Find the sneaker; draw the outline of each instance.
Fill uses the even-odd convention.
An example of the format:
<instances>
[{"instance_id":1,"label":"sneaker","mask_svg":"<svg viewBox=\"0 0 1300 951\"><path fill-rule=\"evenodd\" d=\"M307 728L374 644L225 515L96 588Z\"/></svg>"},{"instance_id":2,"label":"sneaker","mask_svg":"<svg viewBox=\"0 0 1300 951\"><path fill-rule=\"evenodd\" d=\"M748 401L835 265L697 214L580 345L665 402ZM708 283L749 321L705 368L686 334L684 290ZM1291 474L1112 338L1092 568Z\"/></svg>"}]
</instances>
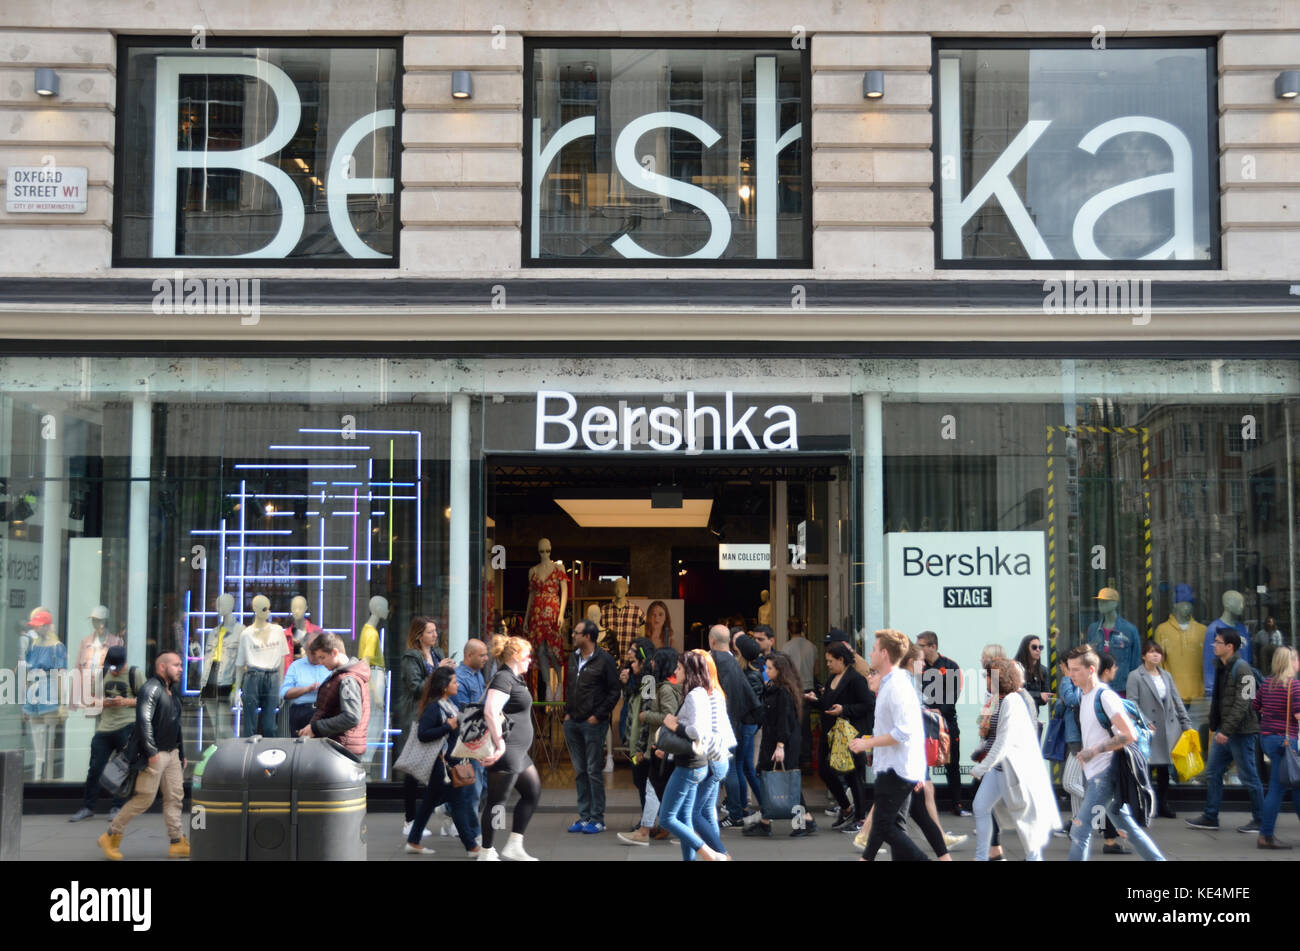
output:
<instances>
[{"instance_id":1,"label":"sneaker","mask_svg":"<svg viewBox=\"0 0 1300 951\"><path fill-rule=\"evenodd\" d=\"M856 836L861 830L863 822L855 821L848 824L843 828L840 831L845 834L850 834Z\"/></svg>"},{"instance_id":2,"label":"sneaker","mask_svg":"<svg viewBox=\"0 0 1300 951\"><path fill-rule=\"evenodd\" d=\"M497 862L500 858L495 848L480 848L476 857L476 861Z\"/></svg>"},{"instance_id":3,"label":"sneaker","mask_svg":"<svg viewBox=\"0 0 1300 951\"><path fill-rule=\"evenodd\" d=\"M1132 854L1132 850L1126 847L1117 840L1113 843L1109 844L1104 844L1102 850L1102 854L1113 855L1125 855Z\"/></svg>"},{"instance_id":4,"label":"sneaker","mask_svg":"<svg viewBox=\"0 0 1300 951\"><path fill-rule=\"evenodd\" d=\"M840 817L842 810L837 804L831 808L825 809L825 815L837 819Z\"/></svg>"},{"instance_id":5,"label":"sneaker","mask_svg":"<svg viewBox=\"0 0 1300 951\"><path fill-rule=\"evenodd\" d=\"M1067 829L1061 828L1063 829L1057 829L1053 831L1052 835L1056 837L1070 839L1070 833Z\"/></svg>"},{"instance_id":6,"label":"sneaker","mask_svg":"<svg viewBox=\"0 0 1300 951\"><path fill-rule=\"evenodd\" d=\"M770 837L772 834L771 825L758 822L742 830L742 835L746 837Z\"/></svg>"},{"instance_id":7,"label":"sneaker","mask_svg":"<svg viewBox=\"0 0 1300 951\"><path fill-rule=\"evenodd\" d=\"M789 837L808 837L816 834L818 830L815 821L809 819L803 828L793 828Z\"/></svg>"},{"instance_id":8,"label":"sneaker","mask_svg":"<svg viewBox=\"0 0 1300 951\"><path fill-rule=\"evenodd\" d=\"M969 839L969 835L962 834L960 835L953 835L945 831L943 834L946 847L949 851L953 851L963 846Z\"/></svg>"},{"instance_id":9,"label":"sneaker","mask_svg":"<svg viewBox=\"0 0 1300 951\"><path fill-rule=\"evenodd\" d=\"M638 829L631 833L627 833L621 832L617 834L617 839L621 842L627 845L638 846L649 846L651 837L650 830L644 827L638 827Z\"/></svg>"},{"instance_id":10,"label":"sneaker","mask_svg":"<svg viewBox=\"0 0 1300 951\"><path fill-rule=\"evenodd\" d=\"M732 820L729 816L719 821L719 827L722 829L728 829L741 828L744 823L743 817L741 820Z\"/></svg>"},{"instance_id":11,"label":"sneaker","mask_svg":"<svg viewBox=\"0 0 1300 951\"><path fill-rule=\"evenodd\" d=\"M1259 835L1257 842L1257 849L1280 850L1291 850L1293 846L1271 836L1267 836Z\"/></svg>"},{"instance_id":12,"label":"sneaker","mask_svg":"<svg viewBox=\"0 0 1300 951\"><path fill-rule=\"evenodd\" d=\"M402 832L403 836L409 836L409 833L413 824L413 820L407 820L402 827ZM430 836L433 833L426 827L422 834L422 838Z\"/></svg>"},{"instance_id":13,"label":"sneaker","mask_svg":"<svg viewBox=\"0 0 1300 951\"><path fill-rule=\"evenodd\" d=\"M743 825L746 829L755 824L760 822L762 817L760 811L756 811L746 814L743 820Z\"/></svg>"},{"instance_id":14,"label":"sneaker","mask_svg":"<svg viewBox=\"0 0 1300 951\"><path fill-rule=\"evenodd\" d=\"M183 837L177 841L170 844L168 854L169 858L189 858L191 853L189 844L187 838Z\"/></svg>"},{"instance_id":15,"label":"sneaker","mask_svg":"<svg viewBox=\"0 0 1300 951\"><path fill-rule=\"evenodd\" d=\"M501 849L500 858L504 860L518 862L530 862L539 861L536 857L529 855L524 849L522 834L511 833L506 845Z\"/></svg>"},{"instance_id":16,"label":"sneaker","mask_svg":"<svg viewBox=\"0 0 1300 951\"><path fill-rule=\"evenodd\" d=\"M1219 828L1219 823L1217 818L1209 818L1203 814L1192 819L1185 820L1186 825L1192 828L1217 831Z\"/></svg>"},{"instance_id":17,"label":"sneaker","mask_svg":"<svg viewBox=\"0 0 1300 951\"><path fill-rule=\"evenodd\" d=\"M973 813L969 810L959 805L952 810L952 815L962 818L972 817Z\"/></svg>"},{"instance_id":18,"label":"sneaker","mask_svg":"<svg viewBox=\"0 0 1300 951\"><path fill-rule=\"evenodd\" d=\"M93 811L83 806L66 821L72 823L79 822L92 817L94 815Z\"/></svg>"},{"instance_id":19,"label":"sneaker","mask_svg":"<svg viewBox=\"0 0 1300 951\"><path fill-rule=\"evenodd\" d=\"M598 834L603 832L607 829L605 823L596 821L587 821L581 830L582 834Z\"/></svg>"},{"instance_id":20,"label":"sneaker","mask_svg":"<svg viewBox=\"0 0 1300 951\"><path fill-rule=\"evenodd\" d=\"M843 831L845 828L853 823L852 816L848 814L843 814L836 817L830 828L834 831Z\"/></svg>"},{"instance_id":21,"label":"sneaker","mask_svg":"<svg viewBox=\"0 0 1300 951\"><path fill-rule=\"evenodd\" d=\"M404 844L404 852L406 853L427 856L435 855L435 850L418 844L411 844L409 841Z\"/></svg>"},{"instance_id":22,"label":"sneaker","mask_svg":"<svg viewBox=\"0 0 1300 951\"><path fill-rule=\"evenodd\" d=\"M586 822L581 818L577 820L567 828L567 833L581 833L585 831Z\"/></svg>"},{"instance_id":23,"label":"sneaker","mask_svg":"<svg viewBox=\"0 0 1300 951\"><path fill-rule=\"evenodd\" d=\"M1237 832L1244 834L1258 834L1260 829L1260 822L1252 819L1250 822L1237 828Z\"/></svg>"}]
</instances>

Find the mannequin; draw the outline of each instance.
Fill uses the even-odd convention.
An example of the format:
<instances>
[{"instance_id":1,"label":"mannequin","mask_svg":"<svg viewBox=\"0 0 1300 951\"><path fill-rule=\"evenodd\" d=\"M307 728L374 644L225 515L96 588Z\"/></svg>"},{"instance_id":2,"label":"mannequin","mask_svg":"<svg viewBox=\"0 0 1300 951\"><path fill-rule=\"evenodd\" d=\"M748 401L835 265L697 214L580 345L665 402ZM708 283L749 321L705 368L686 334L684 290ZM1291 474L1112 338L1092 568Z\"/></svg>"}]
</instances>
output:
<instances>
[{"instance_id":1,"label":"mannequin","mask_svg":"<svg viewBox=\"0 0 1300 951\"><path fill-rule=\"evenodd\" d=\"M1212 646L1214 638L1219 631L1230 629L1237 631L1241 638L1239 656L1249 664L1253 663L1251 656L1251 645L1246 626L1241 620L1244 613L1245 600L1242 594L1234 590L1227 590L1222 597L1223 614L1205 629L1202 657L1203 663L1203 687L1205 696L1211 697L1213 693L1215 668L1215 659Z\"/></svg>"},{"instance_id":2,"label":"mannequin","mask_svg":"<svg viewBox=\"0 0 1300 951\"><path fill-rule=\"evenodd\" d=\"M601 614L602 610L599 604L594 603L588 606L586 613L586 619L596 625L598 629L597 640L598 643L603 643L608 632L606 627L602 623Z\"/></svg>"},{"instance_id":3,"label":"mannequin","mask_svg":"<svg viewBox=\"0 0 1300 951\"><path fill-rule=\"evenodd\" d=\"M601 612L601 626L609 630L611 638L615 640L615 658L621 664L624 660L627 652L635 638L642 635L646 619L644 611L638 606L628 601L628 580L620 577L614 581L614 600L604 605Z\"/></svg>"},{"instance_id":4,"label":"mannequin","mask_svg":"<svg viewBox=\"0 0 1300 951\"><path fill-rule=\"evenodd\" d=\"M78 649L76 668L76 681L73 686L72 705L75 710L91 704L95 674L102 669L105 654L109 646L119 646L122 642L121 638L106 633L107 619L109 615L107 606L100 605L95 607L88 616L91 626L91 631L81 642Z\"/></svg>"},{"instance_id":5,"label":"mannequin","mask_svg":"<svg viewBox=\"0 0 1300 951\"><path fill-rule=\"evenodd\" d=\"M230 699L236 672L236 659L243 626L234 616L235 598L229 594L220 594L215 601L215 608L218 615L218 625L203 633L203 667L200 677L204 711L212 723L213 740L232 738L237 735L233 727L233 718Z\"/></svg>"},{"instance_id":6,"label":"mannequin","mask_svg":"<svg viewBox=\"0 0 1300 951\"><path fill-rule=\"evenodd\" d=\"M252 598L251 605L255 616L253 623L241 631L236 662L236 688L241 691L243 721L242 732L244 736L259 735L273 738L276 734L276 713L278 706L278 692L283 673L282 660L288 650L283 627L270 621L270 600L262 594Z\"/></svg>"},{"instance_id":7,"label":"mannequin","mask_svg":"<svg viewBox=\"0 0 1300 951\"><path fill-rule=\"evenodd\" d=\"M567 573L561 562L551 560L552 545L548 539L544 538L538 540L539 562L529 570L529 595L526 607L524 625L525 635L531 642L538 661L539 690L544 687L546 700L555 700L560 690L560 656L563 650L560 629L566 611L568 594Z\"/></svg>"},{"instance_id":8,"label":"mannequin","mask_svg":"<svg viewBox=\"0 0 1300 951\"><path fill-rule=\"evenodd\" d=\"M760 592L760 599L761 603L757 609L757 624L770 625L772 608L770 602L770 592L766 589Z\"/></svg>"},{"instance_id":9,"label":"mannequin","mask_svg":"<svg viewBox=\"0 0 1300 951\"><path fill-rule=\"evenodd\" d=\"M67 649L58 636L48 610L34 613L32 623L37 639L27 650L25 656L26 678L23 682L23 716L29 727L34 751L34 781L53 780L53 761L49 754L55 732L67 715L67 709L61 705L62 693L62 680L67 670Z\"/></svg>"},{"instance_id":10,"label":"mannequin","mask_svg":"<svg viewBox=\"0 0 1300 951\"><path fill-rule=\"evenodd\" d=\"M1156 627L1154 639L1162 646L1165 654L1164 666L1170 672L1181 697L1185 703L1201 696L1203 691L1202 672L1202 655L1206 626L1192 618L1194 595L1191 585L1178 583L1175 587L1173 608L1169 618Z\"/></svg>"},{"instance_id":11,"label":"mannequin","mask_svg":"<svg viewBox=\"0 0 1300 951\"><path fill-rule=\"evenodd\" d=\"M290 638L287 642L291 652L285 659L285 672L292 660L303 657L311 637L323 631L319 626L306 617L307 601L305 597L297 595L292 598L290 607L291 623L285 634Z\"/></svg>"},{"instance_id":12,"label":"mannequin","mask_svg":"<svg viewBox=\"0 0 1300 951\"><path fill-rule=\"evenodd\" d=\"M384 722L385 661L381 636L382 624L389 616L390 608L387 598L375 596L369 600L369 616L362 628L359 640L357 658L367 661L371 669L369 685L371 694L371 715L367 743L374 743L381 738ZM366 755L367 762L373 755L373 745Z\"/></svg>"},{"instance_id":13,"label":"mannequin","mask_svg":"<svg viewBox=\"0 0 1300 951\"><path fill-rule=\"evenodd\" d=\"M1123 696L1129 673L1141 665L1140 654L1140 643L1136 626L1119 615L1119 594L1115 588L1106 587L1101 589L1095 599L1098 603L1099 620L1092 623L1088 630L1086 640L1097 648L1098 654L1110 652L1118 663L1114 680L1114 689Z\"/></svg>"}]
</instances>

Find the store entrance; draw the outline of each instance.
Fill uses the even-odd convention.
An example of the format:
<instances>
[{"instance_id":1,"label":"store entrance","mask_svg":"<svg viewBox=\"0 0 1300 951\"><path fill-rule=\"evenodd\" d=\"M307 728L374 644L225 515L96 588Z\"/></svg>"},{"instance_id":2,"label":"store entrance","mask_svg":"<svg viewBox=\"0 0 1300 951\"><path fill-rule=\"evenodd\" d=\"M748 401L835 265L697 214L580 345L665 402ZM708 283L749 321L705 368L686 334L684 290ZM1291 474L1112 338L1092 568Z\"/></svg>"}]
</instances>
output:
<instances>
[{"instance_id":1,"label":"store entrance","mask_svg":"<svg viewBox=\"0 0 1300 951\"><path fill-rule=\"evenodd\" d=\"M595 605L595 614L614 599L616 579L627 579L629 601L646 610L656 601L664 602L675 648L703 647L709 625L738 618L747 629L763 620L775 629L779 645L786 640L789 619L797 619L816 643L830 626L852 626L851 572L853 545L850 466L844 455L718 462L714 459L607 461L589 454L554 457L488 455L484 460L481 598L474 628L488 633L504 628L537 641L536 620L527 618L530 569L539 564L538 540L549 540L552 558L567 569L567 587L558 649L568 649L571 627ZM548 685L542 681L537 698L545 697Z\"/></svg>"}]
</instances>

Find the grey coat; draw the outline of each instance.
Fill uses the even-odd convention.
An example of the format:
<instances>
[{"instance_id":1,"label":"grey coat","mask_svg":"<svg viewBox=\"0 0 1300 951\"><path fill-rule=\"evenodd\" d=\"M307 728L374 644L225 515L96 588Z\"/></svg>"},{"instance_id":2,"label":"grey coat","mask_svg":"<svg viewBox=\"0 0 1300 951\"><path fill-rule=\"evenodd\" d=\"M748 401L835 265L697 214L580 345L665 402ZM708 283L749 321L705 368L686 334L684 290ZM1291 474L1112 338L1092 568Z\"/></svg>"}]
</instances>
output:
<instances>
[{"instance_id":1,"label":"grey coat","mask_svg":"<svg viewBox=\"0 0 1300 951\"><path fill-rule=\"evenodd\" d=\"M1150 677L1146 674L1144 665L1130 672L1126 687L1126 697L1135 701L1142 713L1154 730L1151 740L1151 753L1148 765L1168 765L1172 763L1171 749L1183 732L1193 727L1169 672L1161 667L1160 671L1166 690L1164 701L1159 699Z\"/></svg>"}]
</instances>

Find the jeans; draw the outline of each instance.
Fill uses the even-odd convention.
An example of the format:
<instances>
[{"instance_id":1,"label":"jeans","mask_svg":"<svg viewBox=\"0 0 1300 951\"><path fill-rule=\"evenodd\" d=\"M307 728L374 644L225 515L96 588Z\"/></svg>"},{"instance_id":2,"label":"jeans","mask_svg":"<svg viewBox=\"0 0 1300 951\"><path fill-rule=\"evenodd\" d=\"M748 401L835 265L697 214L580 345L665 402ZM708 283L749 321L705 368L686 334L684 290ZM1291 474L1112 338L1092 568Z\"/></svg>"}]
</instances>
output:
<instances>
[{"instance_id":1,"label":"jeans","mask_svg":"<svg viewBox=\"0 0 1300 951\"><path fill-rule=\"evenodd\" d=\"M112 754L125 748L134 730L134 724L129 724L117 730L97 732L93 735L90 747L90 760L83 797L83 807L93 811L100 792L99 779ZM126 801L114 795L111 806L120 808Z\"/></svg>"},{"instance_id":2,"label":"jeans","mask_svg":"<svg viewBox=\"0 0 1300 951\"><path fill-rule=\"evenodd\" d=\"M691 769L679 766L672 771L665 790L660 812L660 825L680 839L683 861L693 861L694 855L705 843L694 831L693 822L696 798L700 785L709 773L708 765Z\"/></svg>"},{"instance_id":3,"label":"jeans","mask_svg":"<svg viewBox=\"0 0 1300 951\"><path fill-rule=\"evenodd\" d=\"M996 844L995 837L996 822L993 817L992 811L997 802L1006 797L1007 789L1005 772L995 769L987 773L980 781L972 807L976 825L975 861L988 861L991 848ZM1031 861L1042 861L1041 852L1027 851L1026 860Z\"/></svg>"},{"instance_id":4,"label":"jeans","mask_svg":"<svg viewBox=\"0 0 1300 951\"><path fill-rule=\"evenodd\" d=\"M580 821L604 822L606 796L602 770L604 765L604 739L609 727L608 720L594 724L570 719L563 722L563 732L575 772L578 810Z\"/></svg>"},{"instance_id":5,"label":"jeans","mask_svg":"<svg viewBox=\"0 0 1300 951\"><path fill-rule=\"evenodd\" d=\"M743 816L743 811L748 799L746 783L754 790L756 799L759 794L758 779L754 764L754 740L758 725L741 725L736 755L732 759L725 779L728 814L733 823L741 823Z\"/></svg>"},{"instance_id":6,"label":"jeans","mask_svg":"<svg viewBox=\"0 0 1300 951\"><path fill-rule=\"evenodd\" d=\"M1114 796L1115 788L1112 770L1108 768L1100 774L1087 782L1082 802L1072 821L1069 861L1088 861L1092 836L1103 824L1099 818L1103 813L1119 828L1127 832L1129 842L1145 861L1165 861L1165 858L1143 828L1134 821L1127 804L1119 802Z\"/></svg>"},{"instance_id":7,"label":"jeans","mask_svg":"<svg viewBox=\"0 0 1300 951\"><path fill-rule=\"evenodd\" d=\"M1300 789L1288 789L1279 782L1278 770L1283 754L1283 737L1275 734L1261 736L1261 745L1271 764L1271 772L1268 793L1263 805L1259 835L1264 836L1273 836L1277 818L1280 812L1283 800L1289 790L1295 812L1300 816ZM1299 750L1296 737L1287 740L1292 750Z\"/></svg>"},{"instance_id":8,"label":"jeans","mask_svg":"<svg viewBox=\"0 0 1300 951\"><path fill-rule=\"evenodd\" d=\"M886 770L876 775L874 787L874 810L871 830L864 852L864 859L874 861L881 844L886 841L891 846L891 861L926 861L925 855L910 839L901 820L915 784L897 775L893 770Z\"/></svg>"},{"instance_id":9,"label":"jeans","mask_svg":"<svg viewBox=\"0 0 1300 951\"><path fill-rule=\"evenodd\" d=\"M1216 743L1211 734L1206 767L1207 801L1204 812L1205 818L1218 819L1223 789L1223 778L1230 762L1236 762L1239 777L1248 790L1251 802L1252 818L1255 822L1262 822L1263 791L1256 770L1256 750L1258 734L1239 734L1230 736L1225 744Z\"/></svg>"},{"instance_id":10,"label":"jeans","mask_svg":"<svg viewBox=\"0 0 1300 951\"><path fill-rule=\"evenodd\" d=\"M411 845L419 844L424 831L437 806L445 802L449 804L459 838L467 851L477 847L477 837L480 833L478 819L473 810L474 786L452 787L442 763L438 761L435 765L423 798L416 812L407 840Z\"/></svg>"},{"instance_id":11,"label":"jeans","mask_svg":"<svg viewBox=\"0 0 1300 951\"><path fill-rule=\"evenodd\" d=\"M717 818L717 802L720 786L729 773L728 761L723 760L709 762L707 774L697 789L695 810L692 822L694 830L713 851L720 853L726 853L721 837L721 832Z\"/></svg>"},{"instance_id":12,"label":"jeans","mask_svg":"<svg viewBox=\"0 0 1300 951\"><path fill-rule=\"evenodd\" d=\"M244 736L260 735L268 738L277 736L276 719L278 704L279 671L250 668L245 673L242 683L242 731Z\"/></svg>"}]
</instances>

